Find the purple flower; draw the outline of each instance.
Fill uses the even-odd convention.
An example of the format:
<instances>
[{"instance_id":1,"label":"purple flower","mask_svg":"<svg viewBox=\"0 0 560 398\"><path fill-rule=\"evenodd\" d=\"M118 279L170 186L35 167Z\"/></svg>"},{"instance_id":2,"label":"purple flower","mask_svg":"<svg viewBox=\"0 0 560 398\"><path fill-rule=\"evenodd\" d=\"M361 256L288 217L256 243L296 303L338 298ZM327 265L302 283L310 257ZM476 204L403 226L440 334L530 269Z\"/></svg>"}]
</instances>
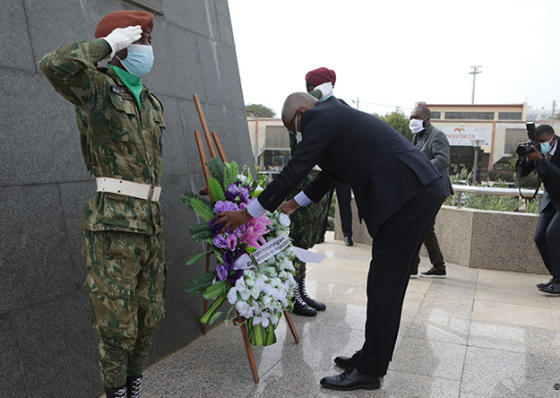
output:
<instances>
[{"instance_id":1,"label":"purple flower","mask_svg":"<svg viewBox=\"0 0 560 398\"><path fill-rule=\"evenodd\" d=\"M217 214L221 212L225 212L229 211L238 210L238 206L234 203L227 201L217 201L214 208L214 213Z\"/></svg>"},{"instance_id":2,"label":"purple flower","mask_svg":"<svg viewBox=\"0 0 560 398\"><path fill-rule=\"evenodd\" d=\"M221 235L216 235L213 241L214 246L221 249L225 249L228 247L228 243L225 238Z\"/></svg>"},{"instance_id":3,"label":"purple flower","mask_svg":"<svg viewBox=\"0 0 560 398\"><path fill-rule=\"evenodd\" d=\"M218 273L218 278L222 281L226 280L226 279L228 276L228 271L224 266L223 264L218 264L216 267L217 275Z\"/></svg>"},{"instance_id":4,"label":"purple flower","mask_svg":"<svg viewBox=\"0 0 560 398\"><path fill-rule=\"evenodd\" d=\"M240 279L243 274L243 271L245 270L237 270L233 271L230 271L226 279L227 282L229 283L233 283L233 284L239 279Z\"/></svg>"},{"instance_id":5,"label":"purple flower","mask_svg":"<svg viewBox=\"0 0 560 398\"><path fill-rule=\"evenodd\" d=\"M243 204L245 204L249 203L249 199L250 199L249 195L249 191L246 189L245 189L241 192L240 199Z\"/></svg>"},{"instance_id":6,"label":"purple flower","mask_svg":"<svg viewBox=\"0 0 560 398\"><path fill-rule=\"evenodd\" d=\"M241 249L237 249L235 250L233 255L235 259L239 258L240 257L244 254L246 254L246 251Z\"/></svg>"},{"instance_id":7,"label":"purple flower","mask_svg":"<svg viewBox=\"0 0 560 398\"><path fill-rule=\"evenodd\" d=\"M232 183L224 193L225 196L227 200L231 201L241 194L241 190L239 187L241 183L239 182L234 182L236 183Z\"/></svg>"},{"instance_id":8,"label":"purple flower","mask_svg":"<svg viewBox=\"0 0 560 398\"><path fill-rule=\"evenodd\" d=\"M211 228L213 237L215 237L220 234L221 229L224 227L225 223L217 223L217 221L218 217L216 217L209 221L209 224Z\"/></svg>"},{"instance_id":9,"label":"purple flower","mask_svg":"<svg viewBox=\"0 0 560 398\"><path fill-rule=\"evenodd\" d=\"M229 251L225 251L222 256L224 261L224 265L225 269L229 271L232 270L235 264L235 261L231 252Z\"/></svg>"},{"instance_id":10,"label":"purple flower","mask_svg":"<svg viewBox=\"0 0 560 398\"><path fill-rule=\"evenodd\" d=\"M235 235L231 234L229 235L226 237L227 246L231 251L234 251L237 245L237 238Z\"/></svg>"}]
</instances>

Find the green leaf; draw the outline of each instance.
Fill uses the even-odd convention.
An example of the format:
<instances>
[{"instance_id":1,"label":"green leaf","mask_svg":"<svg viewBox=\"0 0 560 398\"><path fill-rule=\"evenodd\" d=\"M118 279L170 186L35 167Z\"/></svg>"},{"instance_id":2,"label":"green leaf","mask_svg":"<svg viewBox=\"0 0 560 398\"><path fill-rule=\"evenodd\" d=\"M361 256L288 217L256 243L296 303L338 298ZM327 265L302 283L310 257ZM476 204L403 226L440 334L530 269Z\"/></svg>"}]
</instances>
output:
<instances>
[{"instance_id":1,"label":"green leaf","mask_svg":"<svg viewBox=\"0 0 560 398\"><path fill-rule=\"evenodd\" d=\"M208 185L212 199L214 202L221 201L225 201L224 191L218 180L212 177L208 180Z\"/></svg>"},{"instance_id":2,"label":"green leaf","mask_svg":"<svg viewBox=\"0 0 560 398\"><path fill-rule=\"evenodd\" d=\"M233 179L233 181L236 181L239 173L239 168L238 164L234 161L233 160L230 164L230 170L229 175L230 173L230 179Z\"/></svg>"},{"instance_id":3,"label":"green leaf","mask_svg":"<svg viewBox=\"0 0 560 398\"><path fill-rule=\"evenodd\" d=\"M208 240L213 238L212 233L211 231L203 231L196 234L191 235L192 239L196 241L203 241L208 242Z\"/></svg>"},{"instance_id":4,"label":"green leaf","mask_svg":"<svg viewBox=\"0 0 560 398\"><path fill-rule=\"evenodd\" d=\"M223 166L221 162L218 158L210 158L206 164L207 165L212 176L214 178L223 186L224 177L223 172Z\"/></svg>"},{"instance_id":5,"label":"green leaf","mask_svg":"<svg viewBox=\"0 0 560 398\"><path fill-rule=\"evenodd\" d=\"M191 235L194 235L201 232L206 231L211 231L211 228L208 222L202 222L198 224L196 224L194 225L189 228L189 231Z\"/></svg>"},{"instance_id":6,"label":"green leaf","mask_svg":"<svg viewBox=\"0 0 560 398\"><path fill-rule=\"evenodd\" d=\"M224 262L223 258L220 252L216 250L214 250L215 255L216 254L218 262L219 262L223 264Z\"/></svg>"},{"instance_id":7,"label":"green leaf","mask_svg":"<svg viewBox=\"0 0 560 398\"><path fill-rule=\"evenodd\" d=\"M195 198L199 198L199 195L195 194L191 192L186 191L183 195L182 198L182 200L187 206L192 208L191 205L191 199Z\"/></svg>"},{"instance_id":8,"label":"green leaf","mask_svg":"<svg viewBox=\"0 0 560 398\"><path fill-rule=\"evenodd\" d=\"M257 250L256 248L252 246L248 246L246 250L246 252L251 254L252 253L256 252Z\"/></svg>"},{"instance_id":9,"label":"green leaf","mask_svg":"<svg viewBox=\"0 0 560 398\"><path fill-rule=\"evenodd\" d=\"M219 281L214 284L208 287L205 292L203 296L205 297L203 298L211 299L216 298L225 292L226 288L231 285L230 283L223 281Z\"/></svg>"},{"instance_id":10,"label":"green leaf","mask_svg":"<svg viewBox=\"0 0 560 398\"><path fill-rule=\"evenodd\" d=\"M225 292L219 296L208 310L199 320L202 323L208 324L215 321L218 318L214 316L218 308L226 301L227 295Z\"/></svg>"},{"instance_id":11,"label":"green leaf","mask_svg":"<svg viewBox=\"0 0 560 398\"><path fill-rule=\"evenodd\" d=\"M194 278L189 281L185 287L185 291L186 291L192 294L198 294L203 292L210 286L217 275L216 271L211 271L204 274L197 278Z\"/></svg>"},{"instance_id":12,"label":"green leaf","mask_svg":"<svg viewBox=\"0 0 560 398\"><path fill-rule=\"evenodd\" d=\"M213 251L208 251L200 253L199 253L190 257L186 262L186 265L190 266L198 262L199 261L208 254L211 253L213 253Z\"/></svg>"},{"instance_id":13,"label":"green leaf","mask_svg":"<svg viewBox=\"0 0 560 398\"><path fill-rule=\"evenodd\" d=\"M207 222L208 222L215 217L215 215L212 209L210 202L203 200L199 198L191 198L190 202L192 209L199 215Z\"/></svg>"}]
</instances>

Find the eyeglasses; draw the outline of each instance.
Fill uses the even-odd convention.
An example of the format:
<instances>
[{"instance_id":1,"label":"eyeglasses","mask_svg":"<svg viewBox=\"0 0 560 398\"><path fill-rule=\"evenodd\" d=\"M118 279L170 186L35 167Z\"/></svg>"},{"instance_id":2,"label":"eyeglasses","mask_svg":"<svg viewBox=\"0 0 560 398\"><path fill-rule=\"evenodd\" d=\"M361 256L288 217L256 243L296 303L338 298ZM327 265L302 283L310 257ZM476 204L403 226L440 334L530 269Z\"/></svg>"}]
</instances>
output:
<instances>
[{"instance_id":1,"label":"eyeglasses","mask_svg":"<svg viewBox=\"0 0 560 398\"><path fill-rule=\"evenodd\" d=\"M296 113L295 113L293 118L291 120L288 125L289 126L292 124L295 119L297 115L297 110ZM292 131L289 127L288 129L288 132L295 135L297 133L293 131Z\"/></svg>"}]
</instances>

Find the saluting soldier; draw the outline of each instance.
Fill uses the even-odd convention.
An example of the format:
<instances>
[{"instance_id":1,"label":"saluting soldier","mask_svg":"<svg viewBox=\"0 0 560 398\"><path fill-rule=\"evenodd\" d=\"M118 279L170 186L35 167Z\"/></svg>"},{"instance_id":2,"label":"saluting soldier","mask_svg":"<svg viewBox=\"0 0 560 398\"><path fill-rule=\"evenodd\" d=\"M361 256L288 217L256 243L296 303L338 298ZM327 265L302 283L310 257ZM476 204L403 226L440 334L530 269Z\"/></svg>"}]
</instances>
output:
<instances>
[{"instance_id":1,"label":"saluting soldier","mask_svg":"<svg viewBox=\"0 0 560 398\"><path fill-rule=\"evenodd\" d=\"M164 302L166 278L160 197L161 189L160 184L162 173L160 140L165 127L161 102L142 83L142 77L151 70L154 58L151 43L153 15L147 12L133 11L118 11L106 15L99 23L95 32L96 40L69 43L44 56L40 64L43 73L59 94L74 104L83 155L89 173L97 180L97 193L84 205L81 224L83 253L87 263L87 277L85 285L90 294L93 329L100 335L99 358L102 380L108 397L138 397L145 358L165 309ZM102 60L108 60L108 69L96 65Z\"/></svg>"},{"instance_id":2,"label":"saluting soldier","mask_svg":"<svg viewBox=\"0 0 560 398\"><path fill-rule=\"evenodd\" d=\"M332 190L317 203L312 203L293 212L290 216L291 223L289 235L293 242L294 246L309 249L313 247L321 234L323 225L327 217L332 194ZM296 268L295 279L297 283L294 293L294 306L293 313L298 315L311 317L317 315L317 311L326 311L326 305L311 298L307 292L305 284L306 272L306 263L296 258L294 262ZM307 91L314 97L322 101L331 97L333 84L336 80L335 72L326 68L320 68L307 73L306 78ZM317 168L310 171L301 183L288 197L289 200L305 189L315 178L321 170ZM290 139L291 155L294 156L298 143L301 139L301 133L290 133Z\"/></svg>"}]
</instances>

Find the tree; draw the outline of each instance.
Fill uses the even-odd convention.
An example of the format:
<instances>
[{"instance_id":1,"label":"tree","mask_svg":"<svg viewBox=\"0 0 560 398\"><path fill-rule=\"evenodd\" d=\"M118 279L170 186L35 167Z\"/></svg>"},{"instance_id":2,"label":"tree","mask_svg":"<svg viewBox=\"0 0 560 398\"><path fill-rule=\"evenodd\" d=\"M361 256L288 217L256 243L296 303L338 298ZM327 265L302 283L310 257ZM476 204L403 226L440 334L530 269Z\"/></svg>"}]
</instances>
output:
<instances>
[{"instance_id":1,"label":"tree","mask_svg":"<svg viewBox=\"0 0 560 398\"><path fill-rule=\"evenodd\" d=\"M246 115L250 117L261 118L273 118L277 115L276 114L272 109L265 106L261 104L250 104L246 105Z\"/></svg>"},{"instance_id":2,"label":"tree","mask_svg":"<svg viewBox=\"0 0 560 398\"><path fill-rule=\"evenodd\" d=\"M408 140L412 141L413 135L409 128L409 116L408 118L398 106L395 111L387 113L383 116L375 114L373 115L384 121L405 136Z\"/></svg>"}]
</instances>

